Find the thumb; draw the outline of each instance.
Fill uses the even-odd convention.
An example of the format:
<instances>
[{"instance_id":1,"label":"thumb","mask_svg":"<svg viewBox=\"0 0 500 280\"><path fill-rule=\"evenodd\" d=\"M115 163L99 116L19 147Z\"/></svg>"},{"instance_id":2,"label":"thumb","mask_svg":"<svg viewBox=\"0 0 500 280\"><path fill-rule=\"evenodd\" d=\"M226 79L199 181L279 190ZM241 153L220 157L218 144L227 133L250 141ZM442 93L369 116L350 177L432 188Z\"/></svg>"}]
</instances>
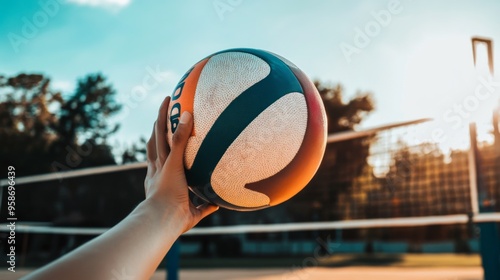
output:
<instances>
[{"instance_id":1,"label":"thumb","mask_svg":"<svg viewBox=\"0 0 500 280\"><path fill-rule=\"evenodd\" d=\"M196 209L198 212L196 216L197 216L196 223L198 222L207 216L213 213L219 209L219 206L213 204L205 203L204 204L197 206Z\"/></svg>"},{"instance_id":2,"label":"thumb","mask_svg":"<svg viewBox=\"0 0 500 280\"><path fill-rule=\"evenodd\" d=\"M196 207L192 205L192 202L190 206L193 219L191 222L184 231L185 232L189 230L195 226L200 221L207 216L213 213L219 209L219 206L213 204L205 203Z\"/></svg>"},{"instance_id":3,"label":"thumb","mask_svg":"<svg viewBox=\"0 0 500 280\"><path fill-rule=\"evenodd\" d=\"M193 125L192 116L188 111L184 111L182 114L175 132L172 137L172 144L171 151L167 160L169 164L164 165L171 165L172 168L180 170L184 170L183 159L185 149L192 130Z\"/></svg>"}]
</instances>

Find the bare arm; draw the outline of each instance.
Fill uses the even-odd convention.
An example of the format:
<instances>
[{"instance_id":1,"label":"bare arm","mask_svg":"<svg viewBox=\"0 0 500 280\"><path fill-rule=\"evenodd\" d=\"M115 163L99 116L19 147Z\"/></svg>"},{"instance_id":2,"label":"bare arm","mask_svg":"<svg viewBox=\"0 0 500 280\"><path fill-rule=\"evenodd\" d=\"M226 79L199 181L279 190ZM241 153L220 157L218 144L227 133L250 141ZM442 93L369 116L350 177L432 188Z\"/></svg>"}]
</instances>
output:
<instances>
[{"instance_id":1,"label":"bare arm","mask_svg":"<svg viewBox=\"0 0 500 280\"><path fill-rule=\"evenodd\" d=\"M184 113L174 135L171 151L167 144L166 137L166 120L167 110L170 99L167 97L161 106L157 120L147 147L148 169L145 181L146 200L140 203L135 210L118 224L103 234L61 258L29 275L24 279L149 279L174 242L181 234L194 226L203 218L217 210L217 206L206 204L196 207L189 201L187 184L184 173L183 160L183 155L192 127L192 116L188 113Z\"/></svg>"}]
</instances>

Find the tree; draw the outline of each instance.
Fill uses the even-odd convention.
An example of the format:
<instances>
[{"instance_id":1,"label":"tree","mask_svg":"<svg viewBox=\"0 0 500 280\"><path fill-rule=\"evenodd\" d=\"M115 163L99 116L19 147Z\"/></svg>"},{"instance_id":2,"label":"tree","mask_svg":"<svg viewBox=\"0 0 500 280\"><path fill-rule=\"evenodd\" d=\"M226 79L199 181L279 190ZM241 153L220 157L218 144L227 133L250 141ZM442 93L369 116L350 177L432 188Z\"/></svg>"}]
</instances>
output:
<instances>
[{"instance_id":1,"label":"tree","mask_svg":"<svg viewBox=\"0 0 500 280\"><path fill-rule=\"evenodd\" d=\"M78 81L77 88L75 92L67 101L63 103L60 109L59 120L58 124L55 128L58 134L62 144L71 145L76 142L77 136L81 136L85 135L87 139L91 139L97 142L104 143L109 135L115 133L118 129L120 125L116 124L110 129L107 122L107 118L119 111L122 107L113 99L116 93L112 87L106 83L106 79L100 74L91 74Z\"/></svg>"},{"instance_id":2,"label":"tree","mask_svg":"<svg viewBox=\"0 0 500 280\"><path fill-rule=\"evenodd\" d=\"M147 142L145 138L141 137L138 144L133 144L129 147L126 147L122 155L121 163L123 164L135 162L141 161L139 160L145 161L146 155L146 148Z\"/></svg>"},{"instance_id":3,"label":"tree","mask_svg":"<svg viewBox=\"0 0 500 280\"><path fill-rule=\"evenodd\" d=\"M57 132L58 138L56 142L52 147L51 153L55 160L51 164L51 171L58 171L65 170L69 168L76 168L116 164L111 148L106 141L108 136L114 133L119 129L119 125L115 124L111 129L108 123L108 118L116 113L121 109L121 105L116 102L114 98L116 94L115 90L106 82L106 78L100 74L91 74L79 80L75 92L61 105L58 124L53 128Z\"/></svg>"},{"instance_id":4,"label":"tree","mask_svg":"<svg viewBox=\"0 0 500 280\"><path fill-rule=\"evenodd\" d=\"M12 165L19 171L17 177L25 175L107 164L116 164L110 148L106 143L106 138L118 129L117 125L110 128L107 118L120 110L120 105L115 102L114 98L115 92L111 86L101 74L91 74L80 80L75 92L64 99L63 94L50 88L50 79L41 74L27 74L23 73L12 77L0 76L0 162L3 166Z\"/></svg>"},{"instance_id":5,"label":"tree","mask_svg":"<svg viewBox=\"0 0 500 280\"><path fill-rule=\"evenodd\" d=\"M57 117L55 112L50 108L59 106L62 102L62 98L60 93L49 89L50 80L39 74L20 74L9 78L2 76L0 80L0 150L2 166L13 165L21 172L18 176L22 174L24 175L43 171L47 165L42 166L47 160L48 151L57 136L51 128L55 126L57 122ZM39 164L32 164L36 162Z\"/></svg>"}]
</instances>

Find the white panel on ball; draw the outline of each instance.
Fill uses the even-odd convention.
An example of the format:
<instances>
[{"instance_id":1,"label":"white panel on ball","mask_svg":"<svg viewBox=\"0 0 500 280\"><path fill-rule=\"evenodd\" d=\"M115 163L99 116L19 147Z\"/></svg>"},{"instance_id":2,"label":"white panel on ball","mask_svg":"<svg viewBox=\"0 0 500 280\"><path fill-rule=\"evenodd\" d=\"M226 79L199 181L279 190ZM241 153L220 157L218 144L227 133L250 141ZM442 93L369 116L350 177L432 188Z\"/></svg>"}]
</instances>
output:
<instances>
[{"instance_id":1,"label":"white panel on ball","mask_svg":"<svg viewBox=\"0 0 500 280\"><path fill-rule=\"evenodd\" d=\"M258 207L268 205L270 201L269 196L245 188L246 184L258 181L272 176L279 172L291 162L297 153L302 143L306 131L308 114L306 102L303 93L290 93L280 98L255 118L242 132L228 148L216 167L211 178L211 185L216 194L229 203L245 207Z\"/></svg>"},{"instance_id":2,"label":"white panel on ball","mask_svg":"<svg viewBox=\"0 0 500 280\"><path fill-rule=\"evenodd\" d=\"M229 52L215 55L209 59L202 71L199 78L194 98L194 126L195 135L189 139L185 154L185 162L187 167L191 168L198 150L208 132L218 117L227 107L233 100L250 87L265 78L270 72L270 68L268 64L260 58L251 54L239 52Z\"/></svg>"}]
</instances>

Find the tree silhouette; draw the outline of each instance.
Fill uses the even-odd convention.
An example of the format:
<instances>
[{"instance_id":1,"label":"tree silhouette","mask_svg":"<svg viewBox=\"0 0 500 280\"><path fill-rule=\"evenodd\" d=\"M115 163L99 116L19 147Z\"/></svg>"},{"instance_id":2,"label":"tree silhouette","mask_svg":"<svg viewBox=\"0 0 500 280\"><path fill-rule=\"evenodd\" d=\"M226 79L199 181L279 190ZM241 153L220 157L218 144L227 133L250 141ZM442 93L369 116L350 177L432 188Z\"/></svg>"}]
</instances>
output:
<instances>
[{"instance_id":1,"label":"tree silhouette","mask_svg":"<svg viewBox=\"0 0 500 280\"><path fill-rule=\"evenodd\" d=\"M107 118L119 111L121 107L114 99L116 92L112 89L111 85L106 84L106 79L100 74L91 74L78 81L77 88L75 92L67 101L63 103L60 109L60 115L58 124L55 128L60 138L62 144L70 145L75 143L78 135L86 135L87 139L92 139L98 142L105 142L107 137L118 130L119 126L117 123L111 129L107 123Z\"/></svg>"},{"instance_id":2,"label":"tree silhouette","mask_svg":"<svg viewBox=\"0 0 500 280\"><path fill-rule=\"evenodd\" d=\"M114 99L116 92L106 81L105 77L100 74L91 74L79 80L75 92L61 105L58 124L53 128L57 132L58 138L51 151L55 160L51 164L51 170L56 171L65 170L69 168L86 167L116 164L111 148L106 141L108 136L114 133L120 128L116 123L111 129L108 123L108 118L119 111L122 107Z\"/></svg>"},{"instance_id":3,"label":"tree silhouette","mask_svg":"<svg viewBox=\"0 0 500 280\"><path fill-rule=\"evenodd\" d=\"M12 77L0 76L0 162L2 166L13 165L19 170L18 176L107 164L115 164L111 149L106 143L106 138L118 129L117 125L110 128L107 118L120 110L120 106L114 99L115 92L101 74L91 74L80 80L75 92L64 98L61 93L50 88L50 79L41 74L27 74L23 73ZM84 159L79 151L85 151Z\"/></svg>"},{"instance_id":4,"label":"tree silhouette","mask_svg":"<svg viewBox=\"0 0 500 280\"><path fill-rule=\"evenodd\" d=\"M125 150L122 154L122 164L137 162L141 160L144 161L146 156L146 146L147 142L145 138L142 137L139 139L139 143L135 143L133 144L129 147L125 148Z\"/></svg>"},{"instance_id":5,"label":"tree silhouette","mask_svg":"<svg viewBox=\"0 0 500 280\"><path fill-rule=\"evenodd\" d=\"M0 79L0 152L2 165L12 165L18 167L20 172L24 175L44 171L46 168L47 155L51 145L57 137L55 133L51 128L55 126L57 122L57 114L48 108L60 106L62 102L61 94L49 89L50 80L39 74L20 74L13 77L7 78L3 76Z\"/></svg>"}]
</instances>

